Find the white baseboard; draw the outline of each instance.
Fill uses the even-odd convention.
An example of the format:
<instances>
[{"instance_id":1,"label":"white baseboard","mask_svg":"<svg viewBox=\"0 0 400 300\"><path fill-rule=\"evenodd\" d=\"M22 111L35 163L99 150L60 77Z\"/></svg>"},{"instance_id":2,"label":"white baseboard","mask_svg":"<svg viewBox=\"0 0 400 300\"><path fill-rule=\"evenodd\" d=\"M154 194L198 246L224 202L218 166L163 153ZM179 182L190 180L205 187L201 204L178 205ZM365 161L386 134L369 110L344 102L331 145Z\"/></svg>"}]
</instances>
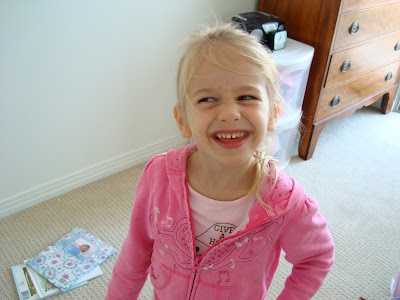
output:
<instances>
[{"instance_id":1,"label":"white baseboard","mask_svg":"<svg viewBox=\"0 0 400 300\"><path fill-rule=\"evenodd\" d=\"M11 215L48 200L59 196L70 191L111 175L122 171L139 164L147 161L155 155L183 145L188 142L179 135L174 137L165 139L159 142L129 152L102 162L87 168L51 181L13 196L0 200L0 219L4 218Z\"/></svg>"}]
</instances>

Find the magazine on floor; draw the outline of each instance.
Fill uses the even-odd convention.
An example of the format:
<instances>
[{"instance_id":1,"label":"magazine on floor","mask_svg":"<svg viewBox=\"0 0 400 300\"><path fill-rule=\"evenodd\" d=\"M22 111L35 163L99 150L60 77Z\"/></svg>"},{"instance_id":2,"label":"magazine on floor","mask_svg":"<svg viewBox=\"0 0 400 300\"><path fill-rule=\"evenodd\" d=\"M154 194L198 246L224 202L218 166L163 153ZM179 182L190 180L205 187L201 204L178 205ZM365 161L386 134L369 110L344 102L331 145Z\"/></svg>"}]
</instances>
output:
<instances>
[{"instance_id":1,"label":"magazine on floor","mask_svg":"<svg viewBox=\"0 0 400 300\"><path fill-rule=\"evenodd\" d=\"M71 288L74 284L86 274L93 270L102 263L114 253L115 249L106 243L97 238L90 233L81 228L77 227L54 243L26 262L26 264L45 278L55 286L64 292Z\"/></svg>"}]
</instances>

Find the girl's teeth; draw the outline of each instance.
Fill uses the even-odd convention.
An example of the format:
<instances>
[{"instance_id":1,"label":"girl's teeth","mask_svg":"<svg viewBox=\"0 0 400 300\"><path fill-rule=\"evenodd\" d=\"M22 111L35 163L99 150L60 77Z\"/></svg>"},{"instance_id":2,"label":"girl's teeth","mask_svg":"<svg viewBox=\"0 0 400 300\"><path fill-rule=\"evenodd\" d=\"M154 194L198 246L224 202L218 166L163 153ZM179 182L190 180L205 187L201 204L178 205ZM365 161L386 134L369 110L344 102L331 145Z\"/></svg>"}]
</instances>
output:
<instances>
[{"instance_id":1,"label":"girl's teeth","mask_svg":"<svg viewBox=\"0 0 400 300\"><path fill-rule=\"evenodd\" d=\"M228 134L222 133L218 133L216 136L220 139L222 138L227 139L231 139L231 138L233 139L241 137L243 137L245 133L243 132L236 132L238 133Z\"/></svg>"}]
</instances>

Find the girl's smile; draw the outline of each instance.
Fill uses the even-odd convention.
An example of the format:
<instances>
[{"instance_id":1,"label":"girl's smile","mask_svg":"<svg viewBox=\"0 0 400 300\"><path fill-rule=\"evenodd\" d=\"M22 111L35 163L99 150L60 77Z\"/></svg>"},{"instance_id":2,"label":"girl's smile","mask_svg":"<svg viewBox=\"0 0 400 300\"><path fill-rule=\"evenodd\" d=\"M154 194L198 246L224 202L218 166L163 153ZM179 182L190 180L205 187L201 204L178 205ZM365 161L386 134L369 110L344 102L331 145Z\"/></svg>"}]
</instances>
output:
<instances>
[{"instance_id":1,"label":"girl's smile","mask_svg":"<svg viewBox=\"0 0 400 300\"><path fill-rule=\"evenodd\" d=\"M226 130L222 131L219 131L213 134L212 136L216 143L220 145L221 147L229 149L241 147L242 145L246 143L246 142L249 137L249 133L248 131L238 130Z\"/></svg>"}]
</instances>

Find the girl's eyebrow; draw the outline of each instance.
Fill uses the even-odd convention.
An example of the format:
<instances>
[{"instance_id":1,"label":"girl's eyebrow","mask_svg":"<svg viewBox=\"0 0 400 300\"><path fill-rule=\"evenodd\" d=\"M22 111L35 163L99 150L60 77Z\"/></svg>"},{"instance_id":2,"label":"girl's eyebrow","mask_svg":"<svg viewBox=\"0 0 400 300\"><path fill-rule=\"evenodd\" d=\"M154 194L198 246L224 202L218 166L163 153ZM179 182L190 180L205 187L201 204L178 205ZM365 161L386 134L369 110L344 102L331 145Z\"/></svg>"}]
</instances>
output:
<instances>
[{"instance_id":1,"label":"girl's eyebrow","mask_svg":"<svg viewBox=\"0 0 400 300\"><path fill-rule=\"evenodd\" d=\"M236 90L240 91L255 90L257 90L258 92L259 89L260 88L254 85L247 85L245 86L240 87Z\"/></svg>"},{"instance_id":2,"label":"girl's eyebrow","mask_svg":"<svg viewBox=\"0 0 400 300\"><path fill-rule=\"evenodd\" d=\"M216 93L218 90L219 89L205 88L201 88L203 89L196 90L192 93L189 94L191 98L196 98L200 96Z\"/></svg>"},{"instance_id":3,"label":"girl's eyebrow","mask_svg":"<svg viewBox=\"0 0 400 300\"><path fill-rule=\"evenodd\" d=\"M195 95L202 93L208 93L213 92L219 89L207 88L204 88L197 90L192 94Z\"/></svg>"},{"instance_id":4,"label":"girl's eyebrow","mask_svg":"<svg viewBox=\"0 0 400 300\"><path fill-rule=\"evenodd\" d=\"M233 90L236 92L237 90L237 92L253 90L253 91L255 90L259 91L259 87L258 87L254 85L247 85L239 87ZM217 88L201 88L203 89L196 90L192 95L194 96L201 93L209 93L214 92L220 90Z\"/></svg>"}]
</instances>

